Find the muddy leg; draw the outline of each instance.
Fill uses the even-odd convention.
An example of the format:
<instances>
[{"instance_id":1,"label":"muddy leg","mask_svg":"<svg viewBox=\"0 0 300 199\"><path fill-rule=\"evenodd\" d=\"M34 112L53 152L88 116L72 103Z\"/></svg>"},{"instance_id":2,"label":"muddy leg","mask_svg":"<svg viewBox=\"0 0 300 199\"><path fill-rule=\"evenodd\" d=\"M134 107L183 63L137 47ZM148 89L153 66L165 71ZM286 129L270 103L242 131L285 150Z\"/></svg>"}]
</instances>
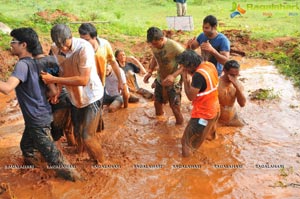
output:
<instances>
[{"instance_id":1,"label":"muddy leg","mask_svg":"<svg viewBox=\"0 0 300 199\"><path fill-rule=\"evenodd\" d=\"M154 103L155 108L156 116L160 116L164 114L163 109L163 104L155 100Z\"/></svg>"},{"instance_id":2,"label":"muddy leg","mask_svg":"<svg viewBox=\"0 0 300 199\"><path fill-rule=\"evenodd\" d=\"M82 136L84 143L84 145L91 159L101 163L105 162L104 161L104 156L102 151L101 144L97 138L96 135L96 131L98 126L100 115L100 102L98 101L94 103L85 108L85 117L83 118L83 122L82 126L83 126L82 132Z\"/></svg>"},{"instance_id":3,"label":"muddy leg","mask_svg":"<svg viewBox=\"0 0 300 199\"><path fill-rule=\"evenodd\" d=\"M172 105L171 108L176 119L176 124L180 125L183 124L184 120L183 116L180 109L180 105Z\"/></svg>"},{"instance_id":4,"label":"muddy leg","mask_svg":"<svg viewBox=\"0 0 300 199\"><path fill-rule=\"evenodd\" d=\"M66 137L68 145L71 146L75 146L76 144L75 138L74 135L74 131L72 121L70 115L70 111L69 114L67 116L68 118L65 124L64 129L64 133Z\"/></svg>"}]
</instances>

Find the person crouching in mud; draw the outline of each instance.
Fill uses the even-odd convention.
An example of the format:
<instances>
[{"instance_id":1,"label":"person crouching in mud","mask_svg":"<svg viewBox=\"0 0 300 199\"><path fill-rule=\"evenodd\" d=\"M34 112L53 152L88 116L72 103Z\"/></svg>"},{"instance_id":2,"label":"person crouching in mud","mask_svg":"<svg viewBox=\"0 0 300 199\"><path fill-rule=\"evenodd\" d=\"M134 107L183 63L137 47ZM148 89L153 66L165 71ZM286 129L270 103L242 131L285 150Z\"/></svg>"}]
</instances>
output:
<instances>
[{"instance_id":1,"label":"person crouching in mud","mask_svg":"<svg viewBox=\"0 0 300 199\"><path fill-rule=\"evenodd\" d=\"M218 90L219 94L219 99L221 110L221 112L219 120L219 124L229 126L243 126L245 123L242 118L239 118L234 105L236 100L240 106L240 107L244 107L246 103L246 98L244 94L243 93L243 87L241 83L237 78L239 76L239 72L240 66L238 62L234 60L230 60L225 63L223 71L224 72L222 76L220 77Z\"/></svg>"},{"instance_id":2,"label":"person crouching in mud","mask_svg":"<svg viewBox=\"0 0 300 199\"><path fill-rule=\"evenodd\" d=\"M216 124L219 117L220 108L219 104L217 87L218 85L218 73L215 66L209 62L202 62L202 58L193 50L187 50L182 53L176 57L176 61L182 68L183 66L182 76L184 84L184 88L187 98L192 101L193 107L191 114L191 118L186 127L182 139L182 155L186 157L190 156L192 152L199 148L205 139L209 139L210 140L216 138Z\"/></svg>"}]
</instances>

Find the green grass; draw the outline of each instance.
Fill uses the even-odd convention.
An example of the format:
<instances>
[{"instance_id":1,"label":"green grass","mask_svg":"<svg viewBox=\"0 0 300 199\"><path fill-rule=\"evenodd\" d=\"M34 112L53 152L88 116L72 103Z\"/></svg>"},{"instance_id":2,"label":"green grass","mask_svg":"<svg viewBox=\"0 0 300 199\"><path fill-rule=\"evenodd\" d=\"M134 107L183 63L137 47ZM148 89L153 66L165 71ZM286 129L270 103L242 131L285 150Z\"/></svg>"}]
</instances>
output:
<instances>
[{"instance_id":1,"label":"green grass","mask_svg":"<svg viewBox=\"0 0 300 199\"><path fill-rule=\"evenodd\" d=\"M96 25L99 35L111 41L124 41L123 35L137 37L145 39L147 29L152 26L157 26L163 29L168 29L166 21L166 16L176 16L176 4L171 0L137 0L133 1L115 0L95 0L91 1L83 0L68 0L64 1L58 0L0 0L0 21L6 24L12 28L17 28L23 26L32 27L39 33L40 37L45 38L50 40L50 30L54 23L68 23L72 29L74 36L78 36L77 30L80 24L71 24L68 18L61 16L54 21L48 22L36 15L37 12L47 10L51 13L57 9L77 16L80 22L87 21L110 22L108 23L96 23ZM194 26L195 30L185 34L190 37L198 35L202 30L202 21L204 17L210 14L214 15L218 18L219 24L218 30L238 29L251 32L251 39L260 39L271 40L272 38L288 36L293 37L300 37L300 29L299 25L300 17L300 10L296 9L274 10L276 9L262 9L254 10L248 8L248 4L259 5L293 5L300 4L299 0L263 0L259 1L253 0L189 0L187 14L193 16ZM263 54L260 52L253 52L256 56L265 57L274 60L276 65L278 65L281 72L294 79L296 85L300 85L300 75L299 42L293 52L286 55L284 46L279 47L282 53L275 53ZM233 8L233 2L238 3L247 13L231 18L230 18ZM11 38L7 35L0 33L0 48L5 49L9 48L8 42ZM181 43L187 42L182 38Z\"/></svg>"},{"instance_id":2,"label":"green grass","mask_svg":"<svg viewBox=\"0 0 300 199\"><path fill-rule=\"evenodd\" d=\"M147 28L151 26L156 26L167 29L166 16L174 16L176 13L176 6L173 0L138 0L131 2L120 0L98 0L94 1L78 0L66 1L50 0L44 1L38 0L34 1L26 0L0 0L1 4L0 13L9 20L4 20L0 16L0 21L7 22L13 29L22 25L29 25L45 33L49 31L49 27L42 26L38 23L31 23L27 21L33 21L34 13L48 9L51 10L59 9L65 12L74 14L82 21L110 21L110 25L104 24L98 24L99 32L109 32L109 34L122 34L136 36L145 36ZM283 36L300 36L298 22L300 21L300 10L246 10L245 14L234 18L230 18L233 1L217 0L210 1L206 0L188 0L188 15L193 15L195 30L191 33L195 35L202 31L202 21L205 16L211 14L216 16L222 24L218 30L231 29L242 29L252 31L252 38L271 38ZM235 1L240 4L242 8L247 8L247 4L259 5L270 4L284 4L293 5L298 1L259 1L247 0ZM52 23L47 25L51 27ZM294 16L290 16L292 12Z\"/></svg>"},{"instance_id":3,"label":"green grass","mask_svg":"<svg viewBox=\"0 0 300 199\"><path fill-rule=\"evenodd\" d=\"M251 100L270 100L279 99L279 94L275 93L273 88L271 89L264 89L260 88L260 89L254 91L249 95Z\"/></svg>"}]
</instances>

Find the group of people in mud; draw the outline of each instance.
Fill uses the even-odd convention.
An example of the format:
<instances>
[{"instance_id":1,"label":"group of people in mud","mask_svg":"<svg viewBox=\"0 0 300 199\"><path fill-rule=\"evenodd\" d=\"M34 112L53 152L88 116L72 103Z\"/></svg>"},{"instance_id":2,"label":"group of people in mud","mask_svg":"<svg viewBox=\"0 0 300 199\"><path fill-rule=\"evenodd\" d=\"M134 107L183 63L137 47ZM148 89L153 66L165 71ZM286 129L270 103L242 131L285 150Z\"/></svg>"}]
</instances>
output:
<instances>
[{"instance_id":1,"label":"group of people in mud","mask_svg":"<svg viewBox=\"0 0 300 199\"><path fill-rule=\"evenodd\" d=\"M65 179L74 181L81 178L74 168L68 168L69 163L57 147L54 141L59 139L64 134L67 138L68 142L75 145L78 153L87 152L91 161L97 164L103 164L105 160L100 141L96 137L96 132L104 129L104 123L102 117L104 104L108 105L108 111L112 112L122 107L126 108L129 102L137 102L139 99L136 94L140 94L146 98L154 101L155 114L159 117L164 114L163 105L168 102L176 120L176 125L182 125L184 121L181 111L182 83L186 95L193 105L191 118L186 127L182 137L182 156L187 157L202 144L205 139L211 140L216 137L217 122L227 125L243 125L236 112L234 104L236 100L242 108L246 104L246 99L243 93L243 88L238 79L240 65L236 60L229 60L230 42L222 33L217 32L217 18L209 14L203 21L203 33L187 42L186 49L179 43L165 36L162 30L156 27L150 27L147 31L147 41L153 53L148 72L135 57L127 57L123 50L117 50L114 54L110 44L107 40L98 37L96 28L90 23L80 24L79 31L80 38L73 37L70 28L64 24L54 25L51 30L51 38L53 42L49 55L44 55L37 33L31 28L19 28L12 30L10 34L12 38L10 44L12 53L19 58L11 75L6 82L0 81L0 92L7 94L15 89L18 100L25 122L25 128L20 144L23 156L26 164L36 165L38 161L36 151L40 152L49 165L56 166L56 174ZM139 87L135 74L144 75L144 82L149 84L149 79L157 68L157 75L152 85L154 93ZM201 48L201 53L194 51Z\"/></svg>"}]
</instances>

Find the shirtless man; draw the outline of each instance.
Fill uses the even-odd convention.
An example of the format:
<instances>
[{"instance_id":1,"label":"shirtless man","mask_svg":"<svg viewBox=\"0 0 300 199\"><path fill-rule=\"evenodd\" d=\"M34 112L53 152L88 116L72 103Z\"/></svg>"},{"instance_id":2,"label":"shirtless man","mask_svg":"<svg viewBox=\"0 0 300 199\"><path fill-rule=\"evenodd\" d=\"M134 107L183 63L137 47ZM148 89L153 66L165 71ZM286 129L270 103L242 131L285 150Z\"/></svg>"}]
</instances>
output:
<instances>
[{"instance_id":1,"label":"shirtless man","mask_svg":"<svg viewBox=\"0 0 300 199\"><path fill-rule=\"evenodd\" d=\"M244 107L246 103L246 98L244 94L243 93L243 87L239 80L236 78L239 76L239 72L240 66L238 62L234 60L230 60L225 63L223 71L224 73L220 78L218 90L219 94L219 99L221 110L221 114L219 119L219 123L224 125L231 126L242 126L244 125L244 121L240 118L239 119L234 104L236 100L240 106L240 107Z\"/></svg>"}]
</instances>

